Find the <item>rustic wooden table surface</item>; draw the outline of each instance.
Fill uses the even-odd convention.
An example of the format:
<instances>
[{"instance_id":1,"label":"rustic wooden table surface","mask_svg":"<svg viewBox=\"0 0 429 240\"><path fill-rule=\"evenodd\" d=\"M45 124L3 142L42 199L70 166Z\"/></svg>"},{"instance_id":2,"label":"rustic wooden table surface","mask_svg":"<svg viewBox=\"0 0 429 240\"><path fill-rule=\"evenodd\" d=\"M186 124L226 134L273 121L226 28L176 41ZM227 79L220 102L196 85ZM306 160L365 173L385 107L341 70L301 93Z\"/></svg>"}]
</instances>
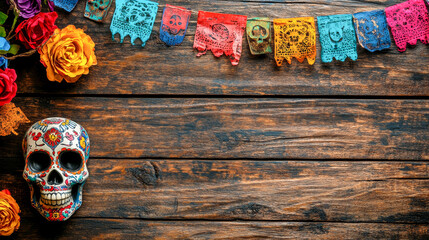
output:
<instances>
[{"instance_id":1,"label":"rustic wooden table surface","mask_svg":"<svg viewBox=\"0 0 429 240\"><path fill-rule=\"evenodd\" d=\"M95 23L83 17L85 1L81 0L71 15L59 10L58 26L62 28L71 23L85 30L95 42L98 65L75 84L61 84L49 82L37 56L14 61L11 67L17 69L19 94L14 100L32 122L48 117L57 116L71 118L85 127L91 139L90 176L84 188L83 205L69 221L58 224L46 223L30 205L30 193L22 174L24 163L20 146L23 135L30 123L21 127L18 136L0 137L1 146L0 189L9 188L21 207L22 225L11 239L83 239L87 238L130 239L148 238L169 239L283 238L288 239L429 239L429 47L420 43L400 54L394 46L384 52L370 53L358 46L359 60L321 64L319 52L315 65L311 66L293 61L292 65L276 67L272 55L261 57L251 56L247 43L243 43L243 55L238 67L231 66L227 57L215 58L210 53L198 59L192 48L197 16L193 13L185 40L181 46L167 47L158 40L161 13L159 9L153 33L145 48L130 45L128 37L123 45L112 41L109 29L114 7L110 11L105 23ZM200 10L277 18L342 14L379 9L402 2L402 0L331 0L277 1L177 0L167 3Z\"/></svg>"}]
</instances>

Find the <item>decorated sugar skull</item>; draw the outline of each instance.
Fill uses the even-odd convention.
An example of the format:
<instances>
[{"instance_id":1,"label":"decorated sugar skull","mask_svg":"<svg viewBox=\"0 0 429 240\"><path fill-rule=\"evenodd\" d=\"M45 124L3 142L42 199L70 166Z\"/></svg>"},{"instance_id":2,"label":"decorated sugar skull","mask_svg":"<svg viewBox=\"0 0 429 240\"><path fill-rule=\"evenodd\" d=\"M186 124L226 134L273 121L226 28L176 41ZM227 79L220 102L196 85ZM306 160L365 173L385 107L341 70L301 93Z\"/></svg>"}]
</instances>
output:
<instances>
[{"instance_id":1,"label":"decorated sugar skull","mask_svg":"<svg viewBox=\"0 0 429 240\"><path fill-rule=\"evenodd\" d=\"M44 119L32 125L27 131L23 140L23 151L25 159L25 167L23 173L23 177L28 183L31 194L31 203L33 207L37 209L42 216L51 221L63 221L68 219L82 204L82 194L83 186L89 174L87 168L87 164L90 148L90 144L88 135L84 128L72 120L57 117Z\"/></svg>"}]
</instances>

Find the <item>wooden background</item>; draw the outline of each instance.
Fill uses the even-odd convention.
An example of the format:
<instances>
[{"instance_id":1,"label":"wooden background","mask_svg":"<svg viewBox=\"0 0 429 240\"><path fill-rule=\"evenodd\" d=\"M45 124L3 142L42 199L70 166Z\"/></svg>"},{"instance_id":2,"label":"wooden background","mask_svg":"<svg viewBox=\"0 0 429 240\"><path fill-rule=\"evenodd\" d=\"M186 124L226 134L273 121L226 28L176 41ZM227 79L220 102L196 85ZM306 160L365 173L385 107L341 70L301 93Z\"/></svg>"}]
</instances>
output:
<instances>
[{"instance_id":1,"label":"wooden background","mask_svg":"<svg viewBox=\"0 0 429 240\"><path fill-rule=\"evenodd\" d=\"M96 43L97 66L92 67L88 76L83 77L75 84L49 82L37 55L14 61L10 67L17 69L19 94L14 100L32 122L48 117L59 116L70 118L87 128L91 141L90 176L84 188L84 204L71 219L64 223L46 223L30 205L28 188L21 175L24 165L19 143L30 123L19 129L19 135L0 138L1 146L0 189L9 188L21 207L22 226L10 239L80 239L84 238L113 239L174 239L282 238L287 239L429 239L429 47L420 43L400 54L393 45L389 50L373 53L358 47L359 60L324 64L320 60L320 52L314 66L294 62L277 68L272 55L259 57L251 56L247 43L243 43L243 55L237 68L231 65L226 57L214 58L211 53L198 59L192 48L197 16L193 13L185 40L181 46L168 47L158 40L161 13L159 9L153 33L145 48L130 45L128 37L123 45L112 41L109 26L114 7L110 11L105 23L95 23L82 17L86 1L81 0L71 15L59 10L58 26L62 28L71 23L85 30ZM386 8L403 0L321 0L317 1L243 0L174 0L166 3L200 10L275 18L343 14Z\"/></svg>"}]
</instances>

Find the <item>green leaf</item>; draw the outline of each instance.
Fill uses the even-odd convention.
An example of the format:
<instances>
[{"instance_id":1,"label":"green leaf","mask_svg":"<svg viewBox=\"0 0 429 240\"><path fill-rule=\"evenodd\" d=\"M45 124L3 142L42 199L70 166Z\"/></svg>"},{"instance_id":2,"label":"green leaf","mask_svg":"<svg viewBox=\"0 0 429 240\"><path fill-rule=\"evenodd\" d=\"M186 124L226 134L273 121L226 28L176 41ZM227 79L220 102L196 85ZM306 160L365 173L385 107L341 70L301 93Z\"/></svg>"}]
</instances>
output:
<instances>
[{"instance_id":1,"label":"green leaf","mask_svg":"<svg viewBox=\"0 0 429 240\"><path fill-rule=\"evenodd\" d=\"M18 52L20 48L20 46L16 44L12 44L9 50L10 51L0 50L0 55L4 55L10 53L8 54L16 55Z\"/></svg>"},{"instance_id":2,"label":"green leaf","mask_svg":"<svg viewBox=\"0 0 429 240\"><path fill-rule=\"evenodd\" d=\"M20 48L20 46L16 44L12 44L8 52L9 53L13 55L16 55L18 52Z\"/></svg>"},{"instance_id":3,"label":"green leaf","mask_svg":"<svg viewBox=\"0 0 429 240\"><path fill-rule=\"evenodd\" d=\"M0 26L0 37L6 37L6 32L4 27Z\"/></svg>"},{"instance_id":4,"label":"green leaf","mask_svg":"<svg viewBox=\"0 0 429 240\"><path fill-rule=\"evenodd\" d=\"M6 21L8 17L8 15L2 12L0 12L0 25L3 25Z\"/></svg>"}]
</instances>

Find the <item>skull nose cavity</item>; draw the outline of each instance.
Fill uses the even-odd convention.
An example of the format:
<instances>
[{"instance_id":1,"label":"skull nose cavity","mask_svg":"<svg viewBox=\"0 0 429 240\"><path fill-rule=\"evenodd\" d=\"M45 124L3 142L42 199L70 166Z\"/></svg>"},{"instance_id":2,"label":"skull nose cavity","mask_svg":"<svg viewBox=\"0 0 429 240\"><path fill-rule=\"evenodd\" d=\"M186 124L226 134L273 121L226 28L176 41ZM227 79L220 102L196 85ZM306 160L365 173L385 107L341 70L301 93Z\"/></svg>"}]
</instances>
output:
<instances>
[{"instance_id":1,"label":"skull nose cavity","mask_svg":"<svg viewBox=\"0 0 429 240\"><path fill-rule=\"evenodd\" d=\"M63 183L63 178L60 173L56 170L55 169L51 171L48 176L48 180L47 181L49 185L59 185Z\"/></svg>"}]
</instances>

